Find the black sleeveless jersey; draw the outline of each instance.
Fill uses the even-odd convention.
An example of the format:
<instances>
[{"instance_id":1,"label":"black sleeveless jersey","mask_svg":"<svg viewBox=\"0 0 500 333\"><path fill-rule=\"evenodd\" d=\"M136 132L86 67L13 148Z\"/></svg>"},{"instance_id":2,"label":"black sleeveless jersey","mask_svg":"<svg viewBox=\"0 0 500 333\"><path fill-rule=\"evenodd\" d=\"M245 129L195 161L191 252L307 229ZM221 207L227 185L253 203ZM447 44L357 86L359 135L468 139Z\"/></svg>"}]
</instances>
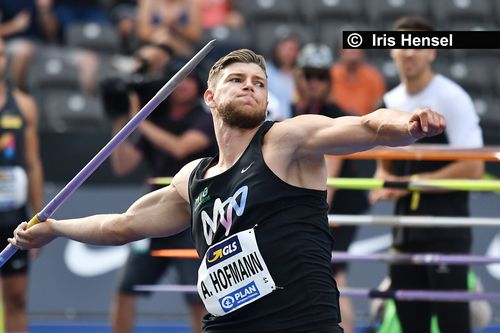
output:
<instances>
[{"instance_id":1,"label":"black sleeveless jersey","mask_svg":"<svg viewBox=\"0 0 500 333\"><path fill-rule=\"evenodd\" d=\"M0 166L19 166L24 167L24 140L25 120L18 107L14 97L10 90L7 90L7 96L5 104L0 110Z\"/></svg>"},{"instance_id":2,"label":"black sleeveless jersey","mask_svg":"<svg viewBox=\"0 0 500 333\"><path fill-rule=\"evenodd\" d=\"M279 332L333 332L340 320L338 300L339 293L331 271L330 261L333 241L329 231L327 216L326 192L296 187L285 183L270 170L264 161L261 149L264 135L273 126L273 122L264 122L237 163L222 174L206 179L203 176L208 168L217 162L217 157L203 159L190 176L189 186L192 215L192 231L197 251L202 258L209 246L241 231L254 228L258 246L277 287L274 292L229 314L219 317L207 315L204 320L204 332L246 332L250 333Z\"/></svg>"}]
</instances>

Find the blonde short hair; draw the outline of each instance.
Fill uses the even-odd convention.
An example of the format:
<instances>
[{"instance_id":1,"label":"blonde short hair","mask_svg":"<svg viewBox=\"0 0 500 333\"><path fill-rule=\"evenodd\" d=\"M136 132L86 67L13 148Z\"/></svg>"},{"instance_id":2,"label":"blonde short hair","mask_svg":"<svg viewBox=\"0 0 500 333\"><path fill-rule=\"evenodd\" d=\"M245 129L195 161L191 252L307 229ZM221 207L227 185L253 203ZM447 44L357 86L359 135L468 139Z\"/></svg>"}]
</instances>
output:
<instances>
[{"instance_id":1,"label":"blonde short hair","mask_svg":"<svg viewBox=\"0 0 500 333\"><path fill-rule=\"evenodd\" d=\"M256 53L248 49L240 49L231 52L225 56L219 59L212 67L209 73L207 84L209 89L213 89L215 83L218 79L222 70L228 66L234 63L254 63L258 65L263 70L267 77L265 60L263 56Z\"/></svg>"}]
</instances>

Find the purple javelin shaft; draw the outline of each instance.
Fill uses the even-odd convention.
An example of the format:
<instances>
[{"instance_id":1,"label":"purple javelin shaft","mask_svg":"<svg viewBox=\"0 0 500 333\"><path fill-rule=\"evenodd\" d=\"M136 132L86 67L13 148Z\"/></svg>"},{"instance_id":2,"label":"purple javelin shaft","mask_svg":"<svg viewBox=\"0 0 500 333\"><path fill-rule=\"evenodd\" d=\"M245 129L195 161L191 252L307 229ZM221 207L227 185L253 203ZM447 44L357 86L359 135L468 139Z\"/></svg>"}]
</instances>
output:
<instances>
[{"instance_id":1,"label":"purple javelin shaft","mask_svg":"<svg viewBox=\"0 0 500 333\"><path fill-rule=\"evenodd\" d=\"M432 290L434 291L422 290L391 290L383 291L375 289L347 288L340 291L340 296L353 297L359 297L378 298L404 300L420 300L437 301L456 302L461 301L484 300L495 302L500 302L500 293L496 292L478 292L456 291L440 291Z\"/></svg>"},{"instance_id":2,"label":"purple javelin shaft","mask_svg":"<svg viewBox=\"0 0 500 333\"><path fill-rule=\"evenodd\" d=\"M124 141L139 125L176 87L205 57L211 51L215 45L215 39L208 43L168 81L146 105L117 133L81 171L38 213L38 220L42 222L48 219L71 195L104 161L120 143ZM9 244L0 254L0 268L16 253L17 249Z\"/></svg>"}]
</instances>

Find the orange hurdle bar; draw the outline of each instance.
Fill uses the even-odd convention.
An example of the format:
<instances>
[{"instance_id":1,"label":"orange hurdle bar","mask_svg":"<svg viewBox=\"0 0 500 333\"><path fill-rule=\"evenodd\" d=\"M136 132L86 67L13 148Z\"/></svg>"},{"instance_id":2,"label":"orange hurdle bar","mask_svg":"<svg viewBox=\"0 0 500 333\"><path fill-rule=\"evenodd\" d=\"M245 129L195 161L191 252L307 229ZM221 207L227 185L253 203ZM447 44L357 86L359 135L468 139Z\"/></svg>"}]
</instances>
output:
<instances>
[{"instance_id":1,"label":"orange hurdle bar","mask_svg":"<svg viewBox=\"0 0 500 333\"><path fill-rule=\"evenodd\" d=\"M154 256L158 257L175 258L181 258L198 259L199 257L195 249L163 249L161 250L155 250L151 251L151 255Z\"/></svg>"},{"instance_id":2,"label":"orange hurdle bar","mask_svg":"<svg viewBox=\"0 0 500 333\"><path fill-rule=\"evenodd\" d=\"M470 149L458 149L443 145L413 145L406 147L379 147L366 151L348 155L338 156L347 159L380 159L403 160L430 160L434 161L445 160L481 160L491 162L496 162L500 161L500 146L490 146L482 148Z\"/></svg>"}]
</instances>

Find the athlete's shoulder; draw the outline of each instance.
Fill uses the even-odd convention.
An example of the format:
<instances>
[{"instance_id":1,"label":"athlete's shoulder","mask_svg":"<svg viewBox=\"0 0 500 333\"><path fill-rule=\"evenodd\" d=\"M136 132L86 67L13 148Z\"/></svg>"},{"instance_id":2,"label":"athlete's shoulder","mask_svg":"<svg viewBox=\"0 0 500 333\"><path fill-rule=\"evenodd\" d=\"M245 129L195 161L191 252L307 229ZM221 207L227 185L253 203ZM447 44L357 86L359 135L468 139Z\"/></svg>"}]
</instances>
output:
<instances>
[{"instance_id":1,"label":"athlete's shoulder","mask_svg":"<svg viewBox=\"0 0 500 333\"><path fill-rule=\"evenodd\" d=\"M180 196L187 202L189 202L189 180L192 173L199 164L203 159L198 159L192 161L188 163L173 177L172 181L171 186L175 188Z\"/></svg>"},{"instance_id":2,"label":"athlete's shoulder","mask_svg":"<svg viewBox=\"0 0 500 333\"><path fill-rule=\"evenodd\" d=\"M189 181L189 178L191 174L194 170L200 163L203 159L201 158L192 161L183 166L179 172L175 175L172 181L173 184L181 182L183 183Z\"/></svg>"}]
</instances>

